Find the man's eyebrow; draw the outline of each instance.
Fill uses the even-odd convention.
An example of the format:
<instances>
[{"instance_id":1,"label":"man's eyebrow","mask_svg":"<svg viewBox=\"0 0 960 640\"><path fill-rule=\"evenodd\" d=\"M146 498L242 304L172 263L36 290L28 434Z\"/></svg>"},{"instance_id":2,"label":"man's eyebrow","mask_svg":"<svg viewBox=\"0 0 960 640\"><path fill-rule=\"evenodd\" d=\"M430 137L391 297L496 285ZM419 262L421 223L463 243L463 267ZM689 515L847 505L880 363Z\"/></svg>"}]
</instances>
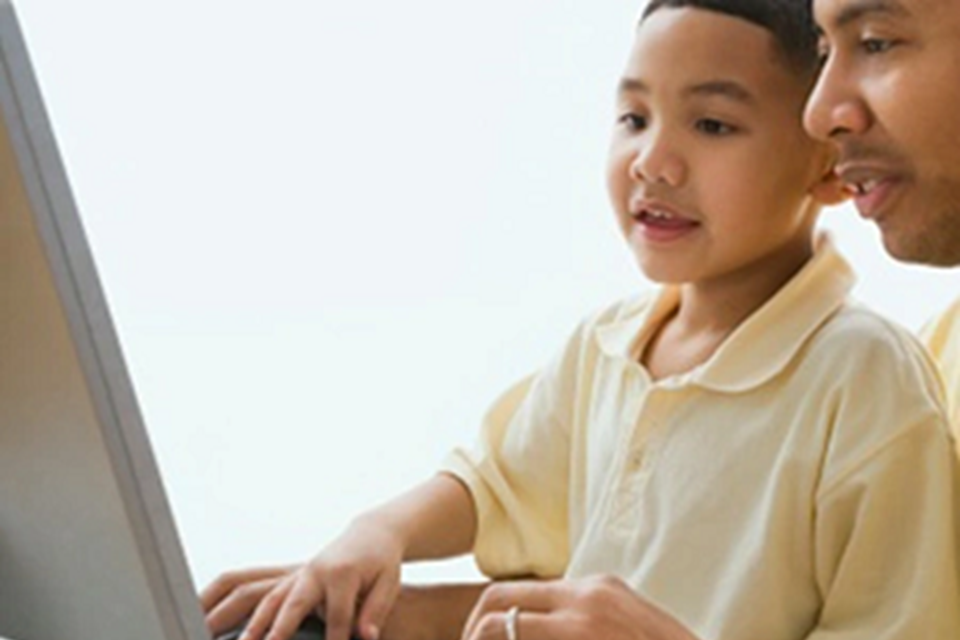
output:
<instances>
[{"instance_id":1,"label":"man's eyebrow","mask_svg":"<svg viewBox=\"0 0 960 640\"><path fill-rule=\"evenodd\" d=\"M878 15L901 17L910 15L908 10L900 3L895 0L856 0L846 4L833 18L833 27L838 30L842 29L867 17Z\"/></svg>"},{"instance_id":2,"label":"man's eyebrow","mask_svg":"<svg viewBox=\"0 0 960 640\"><path fill-rule=\"evenodd\" d=\"M723 97L746 104L752 104L756 102L756 98L742 85L736 82L728 80L715 80L695 84L684 90L684 94L688 96L705 97Z\"/></svg>"}]
</instances>

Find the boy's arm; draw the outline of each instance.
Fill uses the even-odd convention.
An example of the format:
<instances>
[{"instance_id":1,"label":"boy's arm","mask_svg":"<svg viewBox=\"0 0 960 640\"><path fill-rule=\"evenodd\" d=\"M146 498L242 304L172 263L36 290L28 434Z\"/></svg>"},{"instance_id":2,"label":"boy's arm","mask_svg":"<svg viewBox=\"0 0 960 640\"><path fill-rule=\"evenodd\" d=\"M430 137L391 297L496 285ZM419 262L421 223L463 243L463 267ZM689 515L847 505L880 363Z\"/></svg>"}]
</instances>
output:
<instances>
[{"instance_id":1,"label":"boy's arm","mask_svg":"<svg viewBox=\"0 0 960 640\"><path fill-rule=\"evenodd\" d=\"M441 473L406 493L360 516L351 527L363 527L384 528L393 532L398 536L404 550L403 561L411 561L448 558L465 554L471 550L478 526L476 512L470 492L464 484L451 474Z\"/></svg>"},{"instance_id":2,"label":"boy's arm","mask_svg":"<svg viewBox=\"0 0 960 640\"><path fill-rule=\"evenodd\" d=\"M817 501L815 573L824 601L820 619L809 640L903 640L960 638L960 559L957 552L960 539L960 478L952 443L941 420L933 420L909 426L872 452L869 456L824 487Z\"/></svg>"}]
</instances>

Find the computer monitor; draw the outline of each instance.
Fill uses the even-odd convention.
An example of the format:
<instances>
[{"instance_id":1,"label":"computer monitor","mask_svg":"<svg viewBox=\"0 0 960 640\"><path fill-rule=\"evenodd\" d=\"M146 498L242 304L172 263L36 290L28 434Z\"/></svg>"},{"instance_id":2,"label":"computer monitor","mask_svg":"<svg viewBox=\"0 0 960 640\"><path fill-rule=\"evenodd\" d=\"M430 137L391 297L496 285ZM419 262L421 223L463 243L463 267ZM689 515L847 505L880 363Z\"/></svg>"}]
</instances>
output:
<instances>
[{"instance_id":1,"label":"computer monitor","mask_svg":"<svg viewBox=\"0 0 960 640\"><path fill-rule=\"evenodd\" d=\"M21 640L208 640L208 635L118 340L12 5L0 0L0 637Z\"/></svg>"}]
</instances>

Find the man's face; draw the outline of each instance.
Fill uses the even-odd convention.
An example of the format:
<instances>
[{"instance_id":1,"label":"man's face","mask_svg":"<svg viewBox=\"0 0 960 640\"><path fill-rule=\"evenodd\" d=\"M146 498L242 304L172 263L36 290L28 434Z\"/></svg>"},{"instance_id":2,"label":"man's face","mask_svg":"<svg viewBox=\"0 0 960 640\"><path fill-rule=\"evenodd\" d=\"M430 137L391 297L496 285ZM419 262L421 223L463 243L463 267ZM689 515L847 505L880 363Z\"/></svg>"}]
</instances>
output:
<instances>
[{"instance_id":1,"label":"man's face","mask_svg":"<svg viewBox=\"0 0 960 640\"><path fill-rule=\"evenodd\" d=\"M838 174L856 191L856 204L862 215L878 223L887 252L899 259L943 266L960 264L960 0L813 0L816 19L821 28L825 65L805 111L805 125L813 136L834 142L839 148Z\"/></svg>"}]
</instances>

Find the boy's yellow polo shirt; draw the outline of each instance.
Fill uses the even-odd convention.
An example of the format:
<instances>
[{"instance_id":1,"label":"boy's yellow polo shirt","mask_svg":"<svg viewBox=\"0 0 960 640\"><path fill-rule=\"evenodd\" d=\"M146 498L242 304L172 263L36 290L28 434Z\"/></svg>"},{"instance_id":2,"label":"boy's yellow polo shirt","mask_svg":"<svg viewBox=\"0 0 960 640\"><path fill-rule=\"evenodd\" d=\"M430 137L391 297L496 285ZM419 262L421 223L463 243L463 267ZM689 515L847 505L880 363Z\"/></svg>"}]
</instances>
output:
<instances>
[{"instance_id":1,"label":"boy's yellow polo shirt","mask_svg":"<svg viewBox=\"0 0 960 640\"><path fill-rule=\"evenodd\" d=\"M474 497L480 523L475 551L480 568L493 577L529 575L578 577L598 573L618 574L644 596L668 610L704 640L943 640L960 638L960 568L960 483L937 381L921 347L908 333L845 299L854 277L844 261L826 241L803 270L732 334L708 362L685 374L652 382L636 356L657 325L677 305L677 290L618 304L584 323L550 366L508 391L488 412L476 449L454 451L444 469L464 480Z\"/></svg>"},{"instance_id":2,"label":"boy's yellow polo shirt","mask_svg":"<svg viewBox=\"0 0 960 640\"><path fill-rule=\"evenodd\" d=\"M955 434L960 434L960 298L944 312L925 327L921 332L921 338L940 365L946 387L949 413Z\"/></svg>"}]
</instances>

